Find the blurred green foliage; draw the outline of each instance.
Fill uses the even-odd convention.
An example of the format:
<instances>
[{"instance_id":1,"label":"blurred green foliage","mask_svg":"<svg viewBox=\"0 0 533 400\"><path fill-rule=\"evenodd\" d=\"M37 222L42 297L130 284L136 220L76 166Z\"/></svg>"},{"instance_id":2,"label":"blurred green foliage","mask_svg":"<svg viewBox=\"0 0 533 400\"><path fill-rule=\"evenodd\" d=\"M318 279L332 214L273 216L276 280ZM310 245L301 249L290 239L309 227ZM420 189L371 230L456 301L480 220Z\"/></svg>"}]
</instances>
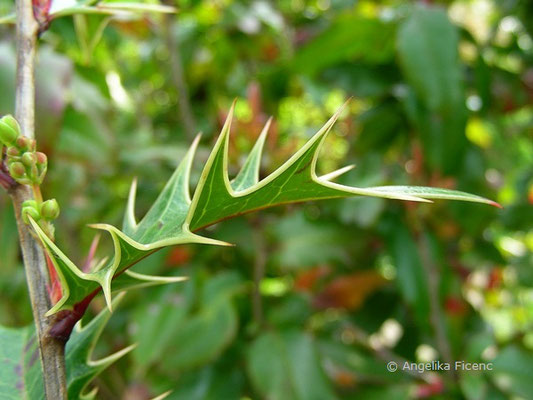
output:
<instances>
[{"instance_id":1,"label":"blurred green foliage","mask_svg":"<svg viewBox=\"0 0 533 400\"><path fill-rule=\"evenodd\" d=\"M95 352L103 355L134 342L139 346L96 381L101 399L145 399L171 389L170 399L242 400L246 399L303 400L395 398L474 399L530 398L533 390L533 127L533 8L528 0L401 1L309 0L250 1L226 0L180 0L178 14L170 18L151 15L137 17L79 16L56 20L42 36L37 71L37 133L40 146L49 156L49 174L43 189L48 198L57 198L63 210L56 227L58 244L77 262L83 262L94 233L84 225L96 222L120 224L130 181L139 177L138 210L145 213L191 142L179 110L185 88L175 77L176 65L182 69L196 130L204 132L192 181L197 179L233 98L238 98L229 156L235 172L270 114L276 118L262 165L265 175L286 160L350 96L353 101L325 145L319 167L324 174L351 162L358 166L341 180L354 185L407 184L457 188L496 199L506 208L497 210L481 205L445 202L423 205L373 199L346 199L270 210L210 227L207 235L237 244L235 248L184 246L159 252L134 268L139 272L190 276L186 283L131 292L113 315ZM0 324L23 327L31 320L12 209L5 194L0 196ZM493 362L493 371L462 371L428 374L388 373L386 367L389 360ZM2 27L0 46L0 115L13 111L15 63L12 28ZM97 256L106 256L112 244L104 237ZM91 306L92 315L104 306L101 296ZM12 2L2 1L0 9L9 12Z\"/></svg>"}]
</instances>

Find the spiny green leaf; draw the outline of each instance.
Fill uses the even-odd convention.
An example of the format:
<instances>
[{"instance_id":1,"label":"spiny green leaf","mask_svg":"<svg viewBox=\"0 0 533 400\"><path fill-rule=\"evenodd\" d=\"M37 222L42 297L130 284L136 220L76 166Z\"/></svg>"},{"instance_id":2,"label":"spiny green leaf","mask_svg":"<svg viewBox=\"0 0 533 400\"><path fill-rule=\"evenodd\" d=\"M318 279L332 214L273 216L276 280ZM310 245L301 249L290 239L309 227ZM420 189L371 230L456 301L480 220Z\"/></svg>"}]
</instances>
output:
<instances>
[{"instance_id":1,"label":"spiny green leaf","mask_svg":"<svg viewBox=\"0 0 533 400\"><path fill-rule=\"evenodd\" d=\"M295 154L275 171L264 179L240 190L233 189L228 176L228 142L232 113L228 117L221 134L206 164L195 193L187 219L193 231L230 217L281 204L358 195L424 202L434 199L442 198L495 204L489 200L462 192L431 188L398 186L365 188L351 187L332 182L327 178L335 177L335 172L332 176L318 177L316 173L316 166L321 145L342 111L343 107ZM249 174L248 170L256 167L255 163L246 163L238 176ZM346 172L341 169L338 173ZM260 141L265 139L260 137Z\"/></svg>"},{"instance_id":2,"label":"spiny green leaf","mask_svg":"<svg viewBox=\"0 0 533 400\"><path fill-rule=\"evenodd\" d=\"M137 274L123 274L128 268L160 248L185 243L228 245L227 243L200 236L192 232L222 220L261 209L283 204L330 198L348 197L357 195L424 202L428 202L432 199L449 199L485 203L493 205L497 204L481 197L458 191L422 187L388 186L365 188L351 187L332 182L334 178L352 168L348 166L320 177L316 173L316 166L321 145L342 111L343 107L295 154L275 171L264 179L259 180L259 170L262 150L270 123L268 122L239 173L232 182L228 174L228 141L233 111L233 106L219 137L205 165L192 200L189 191L189 180L194 153L200 138L195 139L191 147L151 208L139 223L135 217L136 180L132 183L122 230L108 224L94 224L93 228L108 231L114 243L114 256L90 272L82 272L44 233L35 222L30 221L57 270L62 286L62 297L47 314L52 314L61 310L70 309L94 291L102 289L107 303L111 308L111 293L115 290L123 290L136 286L172 282L180 278L152 278Z\"/></svg>"},{"instance_id":3,"label":"spiny green leaf","mask_svg":"<svg viewBox=\"0 0 533 400\"><path fill-rule=\"evenodd\" d=\"M50 315L62 309L70 309L95 290L102 289L108 306L111 307L111 292L115 290L123 290L134 287L175 282L183 279L174 277L162 277L150 278L144 275L130 273L123 277L121 273L159 248L182 243L197 243L226 245L226 243L196 235L189 231L184 222L190 202L188 183L193 156L199 139L197 138L171 178L150 210L138 225L134 213L135 181L132 186L124 223L124 233L111 225L103 224L92 225L93 228L105 230L111 235L114 245L114 255L112 259L92 272L83 272L52 242L35 222L30 221L52 261L61 281L62 297L48 313Z\"/></svg>"},{"instance_id":4,"label":"spiny green leaf","mask_svg":"<svg viewBox=\"0 0 533 400\"><path fill-rule=\"evenodd\" d=\"M5 397L1 398L41 400L45 398L41 366L38 347L33 326L15 329L0 326L0 387L0 391ZM68 399L91 399L95 397L97 390L87 391L88 384L99 374L112 363L132 350L136 346L130 346L100 360L93 360L92 355L94 347L110 317L110 312L106 309L101 312L85 326L78 322L66 346L65 356L67 379ZM117 296L113 302L115 307L119 302L122 296Z\"/></svg>"}]
</instances>

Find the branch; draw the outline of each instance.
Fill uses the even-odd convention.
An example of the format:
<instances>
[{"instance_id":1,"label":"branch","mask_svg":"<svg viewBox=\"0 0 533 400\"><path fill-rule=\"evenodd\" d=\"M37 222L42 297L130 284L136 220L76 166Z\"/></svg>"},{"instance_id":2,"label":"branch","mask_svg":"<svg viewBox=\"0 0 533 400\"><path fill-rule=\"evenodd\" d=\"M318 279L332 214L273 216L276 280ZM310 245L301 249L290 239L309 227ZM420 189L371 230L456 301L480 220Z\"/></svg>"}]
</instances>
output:
<instances>
[{"instance_id":1,"label":"branch","mask_svg":"<svg viewBox=\"0 0 533 400\"><path fill-rule=\"evenodd\" d=\"M422 231L417 241L418 251L421 258L421 263L426 273L429 292L430 320L434 330L437 348L445 363L453 364L453 359L451 347L448 338L444 318L441 307L439 297L439 273L438 268L430 253L430 244ZM457 378L453 369L447 373L453 379Z\"/></svg>"},{"instance_id":2,"label":"branch","mask_svg":"<svg viewBox=\"0 0 533 400\"><path fill-rule=\"evenodd\" d=\"M24 224L21 215L22 203L26 200L34 198L30 189L27 185L15 185L9 190L14 206L30 298L39 344L46 398L56 400L67 399L66 380L64 357L64 343L49 336L48 332L53 322L53 318L45 318L45 314L51 306L50 300L47 290L48 279L46 262L43 250L31 234L28 226ZM16 5L17 16L16 27L17 62L16 91L16 117L20 125L23 135L34 138L34 117L35 89L34 80L35 58L37 43L38 24L33 16L32 0L17 0Z\"/></svg>"}]
</instances>

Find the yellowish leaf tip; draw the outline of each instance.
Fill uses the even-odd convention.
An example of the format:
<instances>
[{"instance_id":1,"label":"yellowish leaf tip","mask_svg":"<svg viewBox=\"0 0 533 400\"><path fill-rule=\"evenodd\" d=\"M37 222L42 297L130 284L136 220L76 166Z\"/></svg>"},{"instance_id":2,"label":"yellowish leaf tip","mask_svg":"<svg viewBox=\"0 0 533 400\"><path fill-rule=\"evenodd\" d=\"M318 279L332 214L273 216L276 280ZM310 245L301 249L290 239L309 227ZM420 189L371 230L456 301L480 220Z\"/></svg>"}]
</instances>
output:
<instances>
[{"instance_id":1,"label":"yellowish leaf tip","mask_svg":"<svg viewBox=\"0 0 533 400\"><path fill-rule=\"evenodd\" d=\"M111 312L113 311L113 306L111 290L111 281L112 277L107 276L102 284L102 289L105 299L108 310Z\"/></svg>"},{"instance_id":2,"label":"yellowish leaf tip","mask_svg":"<svg viewBox=\"0 0 533 400\"><path fill-rule=\"evenodd\" d=\"M153 398L150 400L162 400L169 396L172 392L172 390L168 390L170 391L165 392L160 395Z\"/></svg>"}]
</instances>

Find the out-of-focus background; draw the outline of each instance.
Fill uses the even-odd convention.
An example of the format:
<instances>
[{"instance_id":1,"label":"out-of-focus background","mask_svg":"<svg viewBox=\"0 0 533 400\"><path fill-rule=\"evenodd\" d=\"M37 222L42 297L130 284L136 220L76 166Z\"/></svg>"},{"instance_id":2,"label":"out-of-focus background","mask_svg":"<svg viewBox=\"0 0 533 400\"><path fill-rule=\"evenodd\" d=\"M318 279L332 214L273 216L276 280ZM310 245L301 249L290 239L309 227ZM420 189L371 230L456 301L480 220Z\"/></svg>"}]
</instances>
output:
<instances>
[{"instance_id":1,"label":"out-of-focus background","mask_svg":"<svg viewBox=\"0 0 533 400\"><path fill-rule=\"evenodd\" d=\"M273 209L221 223L205 234L237 244L234 248L183 246L159 252L134 268L138 271L191 277L186 283L131 292L115 312L95 350L97 358L135 342L139 346L96 380L99 399L147 399L172 388L171 400L246 400L421 399L531 399L533 392L533 3L527 0L423 1L283 0L277 1L173 0L180 13L169 17L147 15L136 18L80 15L56 20L40 40L37 81L37 132L39 144L50 160L49 174L43 188L46 198L57 197L63 211L57 223L57 242L74 261L83 262L94 234L85 224L103 221L120 226L130 182L139 177L137 216L147 211L197 132L204 132L193 176L195 183L233 99L238 98L230 148L231 172L235 172L269 116L275 117L263 160L262 177L275 169L303 144L348 97L353 99L323 148L319 169L325 173L352 163L358 166L340 180L351 185L409 184L457 188L492 198L504 205L503 211L484 205L439 201L429 205L363 198L327 201ZM11 204L5 193L0 194L0 323L13 326L28 325L31 317ZM0 115L13 111L15 62L12 27L0 27ZM388 361L403 361L492 362L493 371L387 372ZM104 236L98 254L102 258L112 245ZM102 297L91 304L91 315L105 306ZM11 11L13 3L5 0L0 3L1 14Z\"/></svg>"}]
</instances>

